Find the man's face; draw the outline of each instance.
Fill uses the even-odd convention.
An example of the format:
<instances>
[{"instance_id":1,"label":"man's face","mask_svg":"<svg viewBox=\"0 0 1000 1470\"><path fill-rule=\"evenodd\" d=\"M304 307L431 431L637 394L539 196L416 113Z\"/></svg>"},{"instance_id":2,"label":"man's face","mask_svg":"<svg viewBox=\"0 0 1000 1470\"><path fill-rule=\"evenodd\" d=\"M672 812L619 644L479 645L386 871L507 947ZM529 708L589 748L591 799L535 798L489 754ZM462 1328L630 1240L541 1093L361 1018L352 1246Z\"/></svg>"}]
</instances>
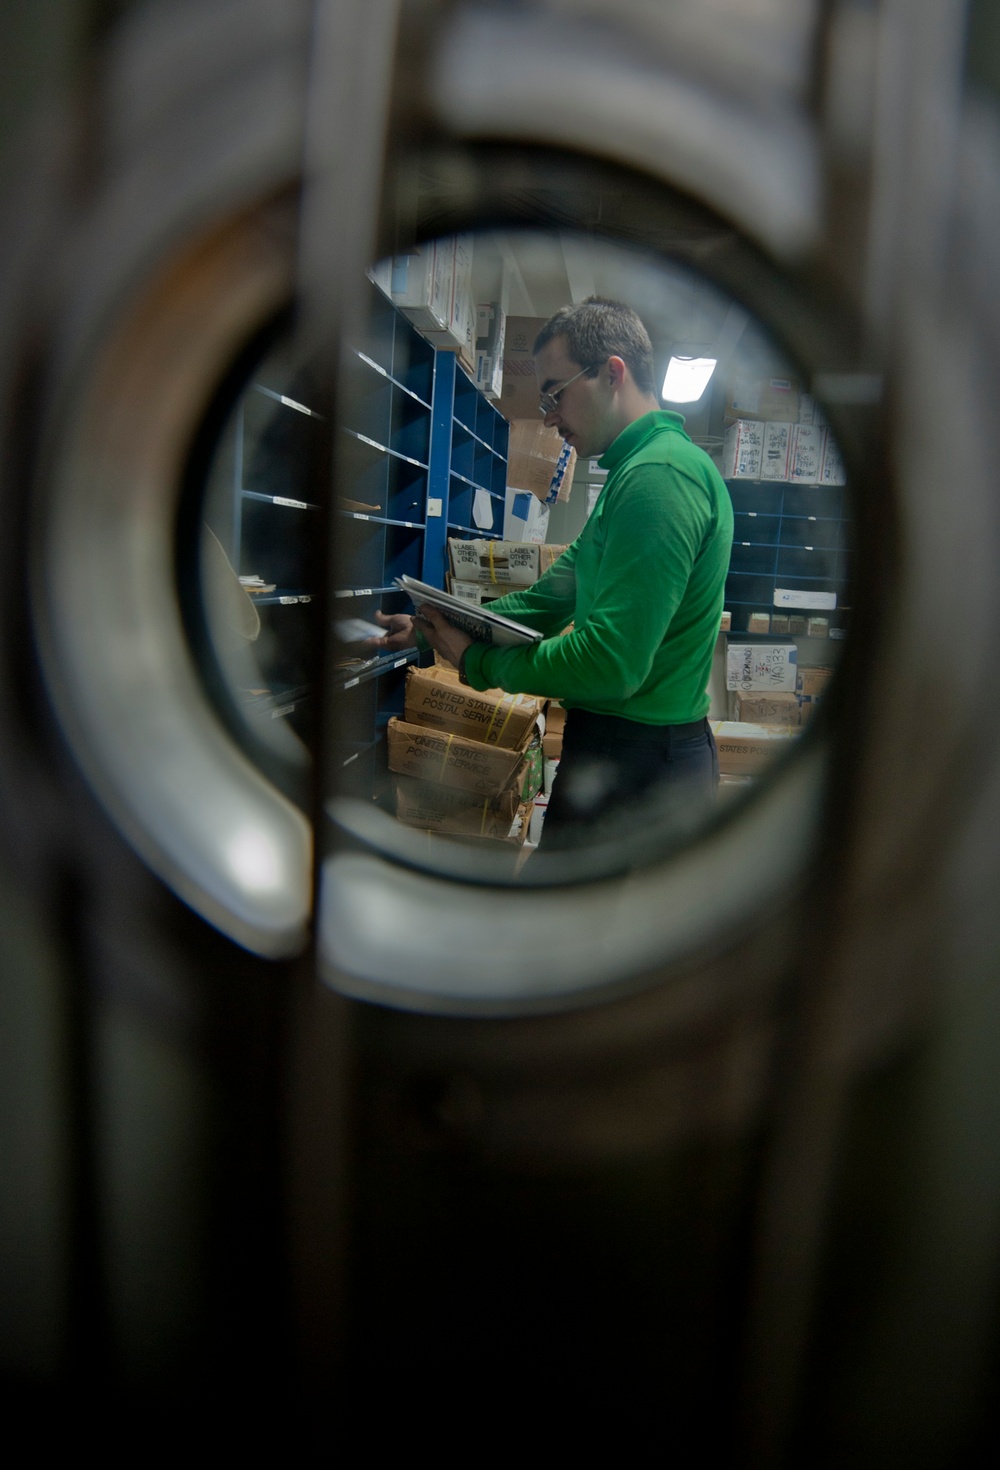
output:
<instances>
[{"instance_id":1,"label":"man's face","mask_svg":"<svg viewBox=\"0 0 1000 1470\"><path fill-rule=\"evenodd\" d=\"M550 392L559 393L556 409L544 416L546 426L555 428L582 458L602 455L617 435L618 430L612 419L608 392L599 373L596 377L578 376L585 365L575 362L568 354L566 336L556 336L534 358L535 372L540 393ZM568 384L563 392L558 392L564 384Z\"/></svg>"}]
</instances>

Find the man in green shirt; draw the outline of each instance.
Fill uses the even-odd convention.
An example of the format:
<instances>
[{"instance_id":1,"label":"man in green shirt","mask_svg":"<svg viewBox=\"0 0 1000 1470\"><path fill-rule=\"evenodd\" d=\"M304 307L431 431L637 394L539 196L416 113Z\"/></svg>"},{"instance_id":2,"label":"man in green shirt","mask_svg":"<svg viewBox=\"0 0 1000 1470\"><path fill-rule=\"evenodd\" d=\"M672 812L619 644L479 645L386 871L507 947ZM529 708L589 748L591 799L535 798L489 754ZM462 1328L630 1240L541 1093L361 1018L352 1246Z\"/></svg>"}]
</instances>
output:
<instances>
[{"instance_id":1,"label":"man in green shirt","mask_svg":"<svg viewBox=\"0 0 1000 1470\"><path fill-rule=\"evenodd\" d=\"M733 533L732 510L727 488L707 455L691 443L680 415L660 409L655 392L651 342L637 314L619 303L594 298L556 313L537 336L533 352L544 420L584 457L598 456L609 477L581 534L537 583L491 603L492 608L545 634L539 644L504 649L474 642L426 605L415 620L403 615L379 619L389 630L382 647L412 646L416 627L475 689L498 688L556 698L568 708L562 754L543 830L542 847L550 851L618 837L653 815L687 828L712 806L718 777L714 742L707 720L709 675L719 628Z\"/></svg>"}]
</instances>

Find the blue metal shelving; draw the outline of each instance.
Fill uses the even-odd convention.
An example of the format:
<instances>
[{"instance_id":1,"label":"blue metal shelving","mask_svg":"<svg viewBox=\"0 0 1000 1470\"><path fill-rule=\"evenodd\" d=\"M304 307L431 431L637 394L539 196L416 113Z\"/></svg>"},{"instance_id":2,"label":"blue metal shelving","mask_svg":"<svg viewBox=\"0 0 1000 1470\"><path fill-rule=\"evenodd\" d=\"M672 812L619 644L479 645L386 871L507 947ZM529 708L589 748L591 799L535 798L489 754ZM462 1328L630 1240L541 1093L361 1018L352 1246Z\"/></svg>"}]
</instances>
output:
<instances>
[{"instance_id":1,"label":"blue metal shelving","mask_svg":"<svg viewBox=\"0 0 1000 1470\"><path fill-rule=\"evenodd\" d=\"M854 544L847 487L736 479L727 481L733 502L735 524L732 556L726 587L726 604L734 613L734 632L742 632L751 613L795 611L774 606L775 588L836 594L836 609L826 614L835 628L847 625Z\"/></svg>"}]
</instances>

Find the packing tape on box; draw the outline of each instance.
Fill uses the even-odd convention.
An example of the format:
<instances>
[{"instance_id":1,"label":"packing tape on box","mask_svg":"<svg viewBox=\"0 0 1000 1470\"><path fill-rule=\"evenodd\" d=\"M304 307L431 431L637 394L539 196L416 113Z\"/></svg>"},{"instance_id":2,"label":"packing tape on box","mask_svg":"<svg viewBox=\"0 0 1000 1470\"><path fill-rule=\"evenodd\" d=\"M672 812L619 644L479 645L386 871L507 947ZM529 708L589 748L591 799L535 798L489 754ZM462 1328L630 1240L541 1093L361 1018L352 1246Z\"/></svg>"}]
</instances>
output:
<instances>
[{"instance_id":1,"label":"packing tape on box","mask_svg":"<svg viewBox=\"0 0 1000 1470\"><path fill-rule=\"evenodd\" d=\"M507 711L506 716L497 736L497 746L502 743L503 736L512 713L518 696L510 693L496 705L484 738L485 743L489 743L490 738L497 716L504 707L505 701L507 704Z\"/></svg>"},{"instance_id":2,"label":"packing tape on box","mask_svg":"<svg viewBox=\"0 0 1000 1470\"><path fill-rule=\"evenodd\" d=\"M489 807L489 799L488 797L484 799L482 817L480 832L480 836L484 835L486 830Z\"/></svg>"},{"instance_id":3,"label":"packing tape on box","mask_svg":"<svg viewBox=\"0 0 1000 1470\"><path fill-rule=\"evenodd\" d=\"M448 734L446 738L446 745L442 761L439 779L443 781L449 755L454 737L454 734Z\"/></svg>"}]
</instances>

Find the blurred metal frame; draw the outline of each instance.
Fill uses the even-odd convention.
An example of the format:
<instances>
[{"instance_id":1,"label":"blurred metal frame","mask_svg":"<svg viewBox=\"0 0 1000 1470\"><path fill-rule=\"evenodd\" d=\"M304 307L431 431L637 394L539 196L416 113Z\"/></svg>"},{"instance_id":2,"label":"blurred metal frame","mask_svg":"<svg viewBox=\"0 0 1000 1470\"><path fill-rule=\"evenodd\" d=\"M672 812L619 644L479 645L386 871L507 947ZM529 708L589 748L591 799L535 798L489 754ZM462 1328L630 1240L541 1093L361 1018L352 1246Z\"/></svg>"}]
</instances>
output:
<instances>
[{"instance_id":1,"label":"blurred metal frame","mask_svg":"<svg viewBox=\"0 0 1000 1470\"><path fill-rule=\"evenodd\" d=\"M317 5L303 282L334 337L348 308L323 286L323 231L342 218L340 276L377 235L371 163L383 146L402 161L432 150L454 161L458 195L478 150L541 145L629 168L689 193L855 320L854 351L835 387L849 398L884 380L881 405L855 404L844 425L882 416L889 441L871 521L871 636L849 668L830 744L824 868L752 932L690 947L667 969L644 953L640 987L563 1015L486 1019L407 1015L290 982L271 1013L294 1034L282 1061L294 1133L265 1183L288 1228L265 1271L275 1297L296 1278L298 1306L266 1315L295 1372L283 1399L323 1406L327 1374L348 1345L347 1392L384 1394L385 1336L404 1346L417 1401L440 1385L439 1360L467 1392L477 1383L465 1332L497 1373L512 1342L542 1382L558 1354L561 1391L592 1392L592 1357L620 1407L634 1391L658 1414L667 1382L680 1385L670 1409L729 1456L756 1463L954 1463L992 1438L1000 1193L996 1164L998 771L992 658L998 589L995 255L1000 232L1000 138L994 109L962 95L963 5L762 0L755 7L620 0L612 15L593 2L404 4L390 85L386 58L396 10ZM175 3L133 10L107 34L76 96L83 127L45 134L18 201L30 231L4 280L6 488L22 547L25 491L68 507L93 404L128 405L113 352L128 315L198 256L219 268L247 221L298 178L305 126L306 7ZM62 762L60 728L40 696L21 708L29 642L17 591L6 598L4 799L24 885L54 891L54 872L93 870L95 914L63 947L93 982L112 975L152 1035L212 984L202 951L224 968L218 936L152 901ZM205 1308L150 1347L148 1279L111 1249L115 1239L173 1263L182 1298L201 1301L182 1241L207 1226L192 1197L192 1137L217 1127L194 1027L167 1082L142 1094L140 1143L170 1130L173 1148L148 1175L106 1139L141 1094L132 1071L81 1142L95 1169L75 1208L112 1282L105 1333L159 1403L185 1379L186 1355L204 1333ZM79 657L112 677L82 584L108 566L99 529L64 518L58 568L37 566L51 689L71 743L91 695ZM255 935L244 893L220 891L150 831L142 804L120 800L130 774L87 743L77 755L147 861L224 932L270 953L291 947L303 930L302 844L288 866L287 907ZM140 499L124 548L152 558L143 597L175 663L185 656L168 603L170 515ZM164 431L174 436L239 333L236 317L274 302L293 254L285 245L219 328L213 359L184 334L197 368ZM355 169L328 159L322 132L361 102ZM251 1027L232 998L218 1009L243 1060L242 1101L252 1092ZM240 1114L248 1150L289 1119L274 1097ZM244 771L240 790L281 822L290 815ZM187 675L175 683L197 728L203 697ZM93 1081L108 1034L76 1060ZM115 908L120 893L137 902L134 932ZM220 1316L212 1339L243 1358ZM549 1298L539 1260L564 1294ZM42 519L36 546L61 524Z\"/></svg>"}]
</instances>

